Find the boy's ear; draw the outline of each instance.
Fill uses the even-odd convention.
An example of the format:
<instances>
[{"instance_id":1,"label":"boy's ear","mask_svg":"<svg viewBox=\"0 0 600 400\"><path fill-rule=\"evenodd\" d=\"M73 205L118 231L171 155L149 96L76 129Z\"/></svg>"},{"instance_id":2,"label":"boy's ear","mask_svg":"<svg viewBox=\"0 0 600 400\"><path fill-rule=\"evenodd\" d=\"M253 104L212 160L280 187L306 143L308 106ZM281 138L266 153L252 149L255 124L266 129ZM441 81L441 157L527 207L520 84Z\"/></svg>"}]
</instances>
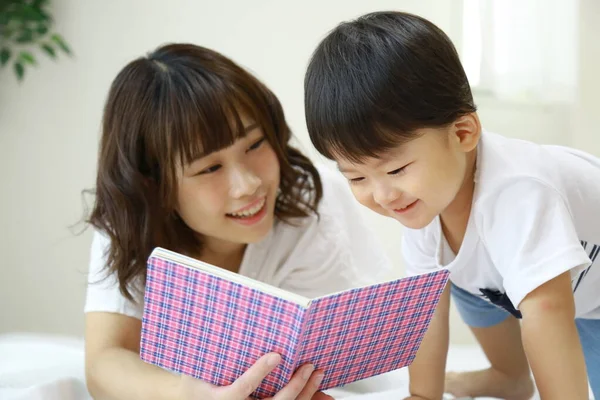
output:
<instances>
[{"instance_id":1,"label":"boy's ear","mask_svg":"<svg viewBox=\"0 0 600 400\"><path fill-rule=\"evenodd\" d=\"M473 112L460 117L451 124L451 134L456 140L456 142L463 152L469 152L475 149L481 136L481 125L477 113Z\"/></svg>"}]
</instances>

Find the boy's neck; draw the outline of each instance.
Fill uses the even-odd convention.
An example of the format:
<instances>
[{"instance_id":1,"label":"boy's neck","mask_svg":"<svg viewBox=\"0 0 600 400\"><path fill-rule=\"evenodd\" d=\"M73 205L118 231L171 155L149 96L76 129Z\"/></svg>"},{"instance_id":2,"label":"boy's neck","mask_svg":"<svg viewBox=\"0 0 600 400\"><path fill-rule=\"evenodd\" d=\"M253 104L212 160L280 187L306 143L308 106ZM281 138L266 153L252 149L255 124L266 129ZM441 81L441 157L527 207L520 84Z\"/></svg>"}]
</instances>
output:
<instances>
[{"instance_id":1,"label":"boy's neck","mask_svg":"<svg viewBox=\"0 0 600 400\"><path fill-rule=\"evenodd\" d=\"M470 215L475 185L474 179L476 164L477 151L475 150L468 154L468 166L466 170L462 185L454 199L446 209L441 213L440 218L443 232L447 242L454 253L458 254L465 235Z\"/></svg>"}]
</instances>

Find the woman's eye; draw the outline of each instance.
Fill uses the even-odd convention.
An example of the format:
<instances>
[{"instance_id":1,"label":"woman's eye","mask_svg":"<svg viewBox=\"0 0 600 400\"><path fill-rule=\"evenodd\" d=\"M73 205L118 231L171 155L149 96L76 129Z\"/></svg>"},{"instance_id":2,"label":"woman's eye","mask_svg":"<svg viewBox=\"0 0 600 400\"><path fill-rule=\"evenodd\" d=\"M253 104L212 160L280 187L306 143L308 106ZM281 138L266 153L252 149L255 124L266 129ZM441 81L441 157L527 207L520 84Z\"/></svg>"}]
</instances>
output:
<instances>
[{"instance_id":1,"label":"woman's eye","mask_svg":"<svg viewBox=\"0 0 600 400\"><path fill-rule=\"evenodd\" d=\"M349 179L349 182L352 184L356 184L364 180L364 178L362 177L357 177L359 178L355 178Z\"/></svg>"},{"instance_id":2,"label":"woman's eye","mask_svg":"<svg viewBox=\"0 0 600 400\"><path fill-rule=\"evenodd\" d=\"M264 137L263 137L251 145L248 150L250 151L253 150L257 149L264 143L265 139Z\"/></svg>"},{"instance_id":3,"label":"woman's eye","mask_svg":"<svg viewBox=\"0 0 600 400\"><path fill-rule=\"evenodd\" d=\"M215 172L221 168L223 166L219 164L216 164L200 171L197 175L208 174Z\"/></svg>"}]
</instances>

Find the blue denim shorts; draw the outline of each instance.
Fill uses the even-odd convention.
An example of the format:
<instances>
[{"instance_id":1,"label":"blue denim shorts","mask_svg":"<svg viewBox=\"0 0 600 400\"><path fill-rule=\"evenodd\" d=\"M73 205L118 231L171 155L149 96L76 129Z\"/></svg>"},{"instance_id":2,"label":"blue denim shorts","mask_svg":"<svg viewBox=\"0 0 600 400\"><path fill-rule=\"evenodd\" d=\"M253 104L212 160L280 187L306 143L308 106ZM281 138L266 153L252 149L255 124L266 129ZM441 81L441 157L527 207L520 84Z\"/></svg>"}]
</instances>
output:
<instances>
[{"instance_id":1,"label":"blue denim shorts","mask_svg":"<svg viewBox=\"0 0 600 400\"><path fill-rule=\"evenodd\" d=\"M482 328L490 327L500 323L512 315L509 312L495 305L452 284L451 285L451 292L453 300L460 315L464 322L471 327ZM575 322L579 333L580 339L583 349L590 385L594 394L594 398L600 400L600 320L596 319L586 319L576 318Z\"/></svg>"}]
</instances>

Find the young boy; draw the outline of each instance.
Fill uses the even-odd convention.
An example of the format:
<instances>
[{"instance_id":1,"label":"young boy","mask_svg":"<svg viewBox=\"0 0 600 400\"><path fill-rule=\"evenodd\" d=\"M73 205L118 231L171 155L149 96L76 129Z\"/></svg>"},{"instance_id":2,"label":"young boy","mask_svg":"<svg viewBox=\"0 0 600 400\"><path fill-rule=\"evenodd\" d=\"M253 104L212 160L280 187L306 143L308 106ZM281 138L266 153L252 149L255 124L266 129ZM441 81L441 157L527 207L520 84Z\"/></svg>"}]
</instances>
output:
<instances>
[{"instance_id":1,"label":"young boy","mask_svg":"<svg viewBox=\"0 0 600 400\"><path fill-rule=\"evenodd\" d=\"M402 12L377 12L337 26L319 45L312 58L305 79L306 118L311 140L320 153L334 160L350 183L355 197L368 208L397 220L405 226L403 248L408 274L424 273L441 267L451 270L451 280L411 368L410 399L440 399L444 390L457 396L485 396L512 399L529 399L534 391L529 364L542 399L588 399L587 374L596 398L600 398L600 263L600 159L583 152L556 146L542 146L493 134L482 129L465 72L450 39L430 21ZM492 365L489 369L461 374L444 374L448 340L448 315L450 292L465 322L470 326Z\"/></svg>"}]
</instances>

